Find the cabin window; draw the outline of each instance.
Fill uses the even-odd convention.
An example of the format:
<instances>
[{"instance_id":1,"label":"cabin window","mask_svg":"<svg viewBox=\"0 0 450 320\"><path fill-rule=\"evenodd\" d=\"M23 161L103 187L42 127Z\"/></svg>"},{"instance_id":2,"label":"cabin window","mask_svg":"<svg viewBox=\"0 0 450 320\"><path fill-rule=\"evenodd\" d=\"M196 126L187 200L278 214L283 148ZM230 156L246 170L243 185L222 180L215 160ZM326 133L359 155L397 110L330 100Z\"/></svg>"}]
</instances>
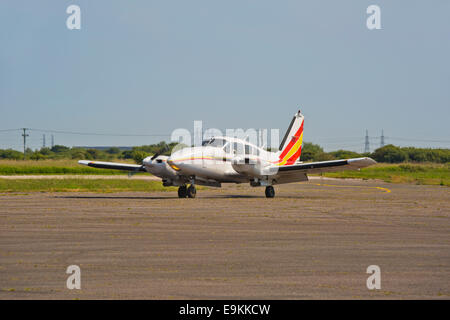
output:
<instances>
[{"instance_id":1,"label":"cabin window","mask_svg":"<svg viewBox=\"0 0 450 320\"><path fill-rule=\"evenodd\" d=\"M226 141L224 139L220 139L212 138L208 140L204 140L202 143L202 147L203 146L220 147L221 148L225 145Z\"/></svg>"},{"instance_id":2,"label":"cabin window","mask_svg":"<svg viewBox=\"0 0 450 320\"><path fill-rule=\"evenodd\" d=\"M243 154L244 152L243 144L242 143L238 143L236 142L234 143L233 144L233 150L235 154Z\"/></svg>"}]
</instances>

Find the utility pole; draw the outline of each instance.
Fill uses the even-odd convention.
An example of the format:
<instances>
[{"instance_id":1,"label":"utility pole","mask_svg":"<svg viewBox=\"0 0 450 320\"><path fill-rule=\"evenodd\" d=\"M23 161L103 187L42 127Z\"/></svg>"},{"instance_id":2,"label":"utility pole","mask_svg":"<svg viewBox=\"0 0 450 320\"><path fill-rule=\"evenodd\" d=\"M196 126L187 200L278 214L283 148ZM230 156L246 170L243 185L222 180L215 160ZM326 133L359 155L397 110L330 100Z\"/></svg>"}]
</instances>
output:
<instances>
[{"instance_id":1,"label":"utility pole","mask_svg":"<svg viewBox=\"0 0 450 320\"><path fill-rule=\"evenodd\" d=\"M47 147L46 146L46 137L44 133L43 135L43 148Z\"/></svg>"},{"instance_id":2,"label":"utility pole","mask_svg":"<svg viewBox=\"0 0 450 320\"><path fill-rule=\"evenodd\" d=\"M23 160L25 160L26 152L26 138L30 135L26 133L27 128L22 128L23 132L22 137L23 135L23 145L24 143L23 147L24 149Z\"/></svg>"},{"instance_id":3,"label":"utility pole","mask_svg":"<svg viewBox=\"0 0 450 320\"><path fill-rule=\"evenodd\" d=\"M367 153L371 152L370 151L369 138L368 134L368 130L366 128L365 144L364 152Z\"/></svg>"},{"instance_id":4,"label":"utility pole","mask_svg":"<svg viewBox=\"0 0 450 320\"><path fill-rule=\"evenodd\" d=\"M380 143L380 147L383 147L385 144L384 130L382 130L381 138Z\"/></svg>"}]
</instances>

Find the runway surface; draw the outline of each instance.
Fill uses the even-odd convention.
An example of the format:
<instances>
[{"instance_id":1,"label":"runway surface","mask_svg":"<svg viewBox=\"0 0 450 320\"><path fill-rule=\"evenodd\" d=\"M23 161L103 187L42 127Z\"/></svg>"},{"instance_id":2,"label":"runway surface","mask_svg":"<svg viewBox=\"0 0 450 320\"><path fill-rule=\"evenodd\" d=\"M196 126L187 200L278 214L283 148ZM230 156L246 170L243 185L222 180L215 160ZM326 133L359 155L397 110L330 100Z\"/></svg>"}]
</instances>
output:
<instances>
[{"instance_id":1,"label":"runway surface","mask_svg":"<svg viewBox=\"0 0 450 320\"><path fill-rule=\"evenodd\" d=\"M374 181L315 180L305 183L276 186L276 199L265 199L263 188L252 188L248 186L227 186L221 189L198 190L197 199L178 199L174 192L142 193L30 193L0 194L0 299L104 299L220 299L224 298L261 299L337 299L368 298L383 299L450 298L450 191L449 187L390 184ZM66 267L77 264L81 269L81 290L66 289ZM368 265L378 265L381 270L381 290L369 290L366 286Z\"/></svg>"}]
</instances>

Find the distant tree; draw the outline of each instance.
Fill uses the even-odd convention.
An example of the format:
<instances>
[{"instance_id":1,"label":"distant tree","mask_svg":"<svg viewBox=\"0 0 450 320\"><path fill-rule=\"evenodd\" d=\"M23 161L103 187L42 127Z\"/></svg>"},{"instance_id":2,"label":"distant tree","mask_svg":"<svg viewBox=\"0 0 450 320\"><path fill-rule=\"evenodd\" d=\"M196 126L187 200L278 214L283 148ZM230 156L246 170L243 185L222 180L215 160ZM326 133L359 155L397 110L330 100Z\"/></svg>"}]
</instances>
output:
<instances>
[{"instance_id":1,"label":"distant tree","mask_svg":"<svg viewBox=\"0 0 450 320\"><path fill-rule=\"evenodd\" d=\"M149 156L151 154L146 152L138 150L134 150L136 151L133 151L132 156L133 160L138 164L142 164L143 159Z\"/></svg>"},{"instance_id":2,"label":"distant tree","mask_svg":"<svg viewBox=\"0 0 450 320\"><path fill-rule=\"evenodd\" d=\"M316 161L323 161L334 160L335 158L332 154L324 152L315 154L313 160Z\"/></svg>"},{"instance_id":3,"label":"distant tree","mask_svg":"<svg viewBox=\"0 0 450 320\"><path fill-rule=\"evenodd\" d=\"M302 161L311 161L315 160L318 156L324 153L323 149L319 145L308 142L304 142L306 143L303 143L302 148L300 159Z\"/></svg>"},{"instance_id":4,"label":"distant tree","mask_svg":"<svg viewBox=\"0 0 450 320\"><path fill-rule=\"evenodd\" d=\"M362 155L356 152L345 150L336 150L338 151L328 152L337 159L342 159L357 158L362 156Z\"/></svg>"},{"instance_id":5,"label":"distant tree","mask_svg":"<svg viewBox=\"0 0 450 320\"><path fill-rule=\"evenodd\" d=\"M40 151L37 151L33 152L29 154L29 158L32 160L42 160L47 159L47 157L39 152Z\"/></svg>"},{"instance_id":6,"label":"distant tree","mask_svg":"<svg viewBox=\"0 0 450 320\"><path fill-rule=\"evenodd\" d=\"M166 142L162 141L156 145L155 148L155 153L162 154L169 151L169 147Z\"/></svg>"},{"instance_id":7,"label":"distant tree","mask_svg":"<svg viewBox=\"0 0 450 320\"><path fill-rule=\"evenodd\" d=\"M71 151L71 158L74 159L84 159L89 158L86 151L82 149L75 149Z\"/></svg>"},{"instance_id":8,"label":"distant tree","mask_svg":"<svg viewBox=\"0 0 450 320\"><path fill-rule=\"evenodd\" d=\"M131 150L126 150L124 151L123 151L120 157L120 158L125 159L133 159L133 152L135 151Z\"/></svg>"},{"instance_id":9,"label":"distant tree","mask_svg":"<svg viewBox=\"0 0 450 320\"><path fill-rule=\"evenodd\" d=\"M87 149L86 152L86 154L89 160L100 159L101 157L101 152L99 150L95 149Z\"/></svg>"},{"instance_id":10,"label":"distant tree","mask_svg":"<svg viewBox=\"0 0 450 320\"><path fill-rule=\"evenodd\" d=\"M146 145L137 147L133 147L132 151L142 151L151 154L159 154L170 155L172 151L172 149L179 143L173 142L172 142L168 144L166 142L162 141L161 142L151 145ZM123 154L124 158L128 156L128 154Z\"/></svg>"},{"instance_id":11,"label":"distant tree","mask_svg":"<svg viewBox=\"0 0 450 320\"><path fill-rule=\"evenodd\" d=\"M117 147L110 147L112 148L108 148L106 151L106 153L111 154L117 154L121 153L121 150Z\"/></svg>"},{"instance_id":12,"label":"distant tree","mask_svg":"<svg viewBox=\"0 0 450 320\"><path fill-rule=\"evenodd\" d=\"M8 149L4 150L0 149L0 159L20 160L23 159L23 153L12 149Z\"/></svg>"},{"instance_id":13,"label":"distant tree","mask_svg":"<svg viewBox=\"0 0 450 320\"><path fill-rule=\"evenodd\" d=\"M39 150L39 151L42 155L49 156L53 154L53 153L50 148L46 147L44 147Z\"/></svg>"},{"instance_id":14,"label":"distant tree","mask_svg":"<svg viewBox=\"0 0 450 320\"><path fill-rule=\"evenodd\" d=\"M401 149L408 154L408 158L412 161L417 162L430 162L445 163L450 162L450 149L438 149L424 148L406 147Z\"/></svg>"},{"instance_id":15,"label":"distant tree","mask_svg":"<svg viewBox=\"0 0 450 320\"><path fill-rule=\"evenodd\" d=\"M400 148L390 144L375 150L372 155L372 158L378 162L397 163L403 162L408 160L408 154Z\"/></svg>"},{"instance_id":16,"label":"distant tree","mask_svg":"<svg viewBox=\"0 0 450 320\"><path fill-rule=\"evenodd\" d=\"M51 151L57 153L62 153L67 152L71 149L67 147L62 145L54 145L51 149Z\"/></svg>"}]
</instances>

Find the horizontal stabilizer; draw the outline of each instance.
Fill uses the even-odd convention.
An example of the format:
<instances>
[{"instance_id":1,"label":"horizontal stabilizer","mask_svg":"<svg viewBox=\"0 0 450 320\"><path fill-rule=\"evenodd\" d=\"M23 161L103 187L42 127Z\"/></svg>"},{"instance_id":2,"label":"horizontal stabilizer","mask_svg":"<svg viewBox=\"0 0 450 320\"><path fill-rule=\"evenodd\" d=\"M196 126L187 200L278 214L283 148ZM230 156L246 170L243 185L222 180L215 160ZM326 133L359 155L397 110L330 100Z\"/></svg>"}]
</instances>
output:
<instances>
[{"instance_id":1,"label":"horizontal stabilizer","mask_svg":"<svg viewBox=\"0 0 450 320\"><path fill-rule=\"evenodd\" d=\"M283 166L279 167L279 172L299 171L303 171L307 173L312 173L329 172L345 170L355 170L366 167L377 163L373 159L366 157L361 158L356 158L339 160L323 161L319 162L303 163L291 165Z\"/></svg>"},{"instance_id":2,"label":"horizontal stabilizer","mask_svg":"<svg viewBox=\"0 0 450 320\"><path fill-rule=\"evenodd\" d=\"M366 157L362 158L359 158L336 160L305 163L300 163L292 165L287 165L278 167L278 171L275 178L277 184L289 183L293 182L308 181L307 174L318 174L324 172L333 172L347 170L357 170L377 163L373 159Z\"/></svg>"}]
</instances>

